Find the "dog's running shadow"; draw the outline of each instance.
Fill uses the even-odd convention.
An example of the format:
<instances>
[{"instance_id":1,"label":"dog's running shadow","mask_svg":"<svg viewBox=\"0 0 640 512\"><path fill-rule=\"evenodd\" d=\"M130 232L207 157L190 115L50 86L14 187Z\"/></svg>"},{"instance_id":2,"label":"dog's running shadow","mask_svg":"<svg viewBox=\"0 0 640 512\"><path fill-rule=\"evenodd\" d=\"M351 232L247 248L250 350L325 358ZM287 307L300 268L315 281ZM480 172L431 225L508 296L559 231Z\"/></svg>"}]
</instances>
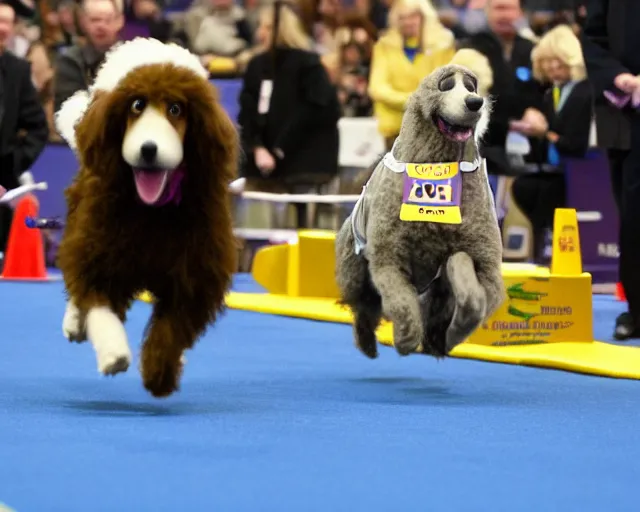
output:
<instances>
[{"instance_id":1,"label":"dog's running shadow","mask_svg":"<svg viewBox=\"0 0 640 512\"><path fill-rule=\"evenodd\" d=\"M112 417L125 416L151 417L162 416L190 416L244 412L246 409L239 405L209 403L205 404L189 403L146 403L109 400L79 400L68 400L60 404L63 409L74 414L85 416L108 416Z\"/></svg>"},{"instance_id":2,"label":"dog's running shadow","mask_svg":"<svg viewBox=\"0 0 640 512\"><path fill-rule=\"evenodd\" d=\"M502 389L498 393L492 389L483 390L477 387L468 390L463 386L453 386L446 382L420 378L392 377L362 377L364 378L349 379L349 383L358 385L357 397L351 397L357 401L384 404L389 404L413 406L426 406L431 405L451 407L463 407L470 406L474 407L518 404L522 403L520 397Z\"/></svg>"}]
</instances>

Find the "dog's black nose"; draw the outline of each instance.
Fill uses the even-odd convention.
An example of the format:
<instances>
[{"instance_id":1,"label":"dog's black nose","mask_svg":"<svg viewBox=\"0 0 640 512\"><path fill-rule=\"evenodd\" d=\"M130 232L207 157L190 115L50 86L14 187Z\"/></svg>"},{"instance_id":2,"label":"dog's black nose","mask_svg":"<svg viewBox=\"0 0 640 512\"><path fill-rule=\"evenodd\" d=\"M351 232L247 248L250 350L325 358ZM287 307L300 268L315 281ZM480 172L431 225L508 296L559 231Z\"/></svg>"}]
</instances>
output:
<instances>
[{"instance_id":1,"label":"dog's black nose","mask_svg":"<svg viewBox=\"0 0 640 512\"><path fill-rule=\"evenodd\" d=\"M477 112L483 106L484 100L482 97L476 96L468 96L465 100L466 107L471 111L473 112Z\"/></svg>"},{"instance_id":2,"label":"dog's black nose","mask_svg":"<svg viewBox=\"0 0 640 512\"><path fill-rule=\"evenodd\" d=\"M141 156L145 163L150 164L154 162L156 157L158 148L154 142L149 141L142 144L140 151Z\"/></svg>"}]
</instances>

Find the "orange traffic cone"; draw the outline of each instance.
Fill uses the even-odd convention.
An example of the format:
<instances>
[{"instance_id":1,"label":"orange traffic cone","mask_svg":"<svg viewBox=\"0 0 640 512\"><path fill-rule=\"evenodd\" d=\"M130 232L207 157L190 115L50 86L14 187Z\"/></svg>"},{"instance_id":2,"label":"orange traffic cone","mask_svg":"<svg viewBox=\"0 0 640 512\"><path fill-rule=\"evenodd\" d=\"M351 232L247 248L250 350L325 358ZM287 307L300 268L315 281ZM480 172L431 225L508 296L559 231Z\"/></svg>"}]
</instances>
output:
<instances>
[{"instance_id":1,"label":"orange traffic cone","mask_svg":"<svg viewBox=\"0 0 640 512\"><path fill-rule=\"evenodd\" d=\"M38 204L33 196L26 196L18 202L15 210L4 259L4 268L1 278L7 280L42 281L48 280L45 262L44 246L41 232L37 229L31 229L27 227L25 222L27 217L38 217Z\"/></svg>"},{"instance_id":2,"label":"orange traffic cone","mask_svg":"<svg viewBox=\"0 0 640 512\"><path fill-rule=\"evenodd\" d=\"M615 298L619 301L626 301L626 295L623 288L622 283L618 282L616 285L615 294Z\"/></svg>"}]
</instances>

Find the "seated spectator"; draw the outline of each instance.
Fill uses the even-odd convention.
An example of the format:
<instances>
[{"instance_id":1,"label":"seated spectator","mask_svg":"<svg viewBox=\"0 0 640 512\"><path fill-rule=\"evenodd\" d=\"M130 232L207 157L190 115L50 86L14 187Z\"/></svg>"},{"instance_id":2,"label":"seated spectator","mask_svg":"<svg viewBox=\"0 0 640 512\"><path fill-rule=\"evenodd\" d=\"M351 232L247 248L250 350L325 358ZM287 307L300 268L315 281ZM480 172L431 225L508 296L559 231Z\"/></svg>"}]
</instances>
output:
<instances>
[{"instance_id":1,"label":"seated spectator","mask_svg":"<svg viewBox=\"0 0 640 512\"><path fill-rule=\"evenodd\" d=\"M455 53L455 41L452 33L442 25L434 8L428 0L395 0L391 8L389 22L390 28L376 43L373 50L369 90L369 94L374 102L374 110L380 132L385 138L387 150L390 150L399 132L406 102L423 78L439 67L448 63Z\"/></svg>"},{"instance_id":2,"label":"seated spectator","mask_svg":"<svg viewBox=\"0 0 640 512\"><path fill-rule=\"evenodd\" d=\"M251 46L253 37L244 9L234 4L233 0L210 0L210 6L202 6L199 10L191 12L191 23L195 24L199 19L198 27L195 31L190 46L195 53L206 57L205 62L216 56L227 57L234 57Z\"/></svg>"},{"instance_id":3,"label":"seated spectator","mask_svg":"<svg viewBox=\"0 0 640 512\"><path fill-rule=\"evenodd\" d=\"M61 0L57 5L55 10L47 10L43 17L43 43L51 50L55 53L65 48L81 43L81 34L78 21L78 4L73 0Z\"/></svg>"},{"instance_id":4,"label":"seated spectator","mask_svg":"<svg viewBox=\"0 0 640 512\"><path fill-rule=\"evenodd\" d=\"M274 7L265 8L262 12L257 37L261 42L272 42L269 49L255 56L248 64L239 98L240 110L238 121L241 128L242 145L245 156L240 173L247 178L246 188L279 192L303 193L327 184L337 175L339 138L337 125L340 115L337 93L316 53L311 51L311 42L293 5L277 1ZM307 223L306 204L299 204L297 225L304 228Z\"/></svg>"},{"instance_id":5,"label":"seated spectator","mask_svg":"<svg viewBox=\"0 0 640 512\"><path fill-rule=\"evenodd\" d=\"M35 15L35 11L28 3L23 0L12 0L7 4L12 6L15 12L16 17L10 37L5 44L6 49L10 51L15 55L21 58L25 58L31 43L39 38L39 32L38 27L30 22Z\"/></svg>"},{"instance_id":6,"label":"seated spectator","mask_svg":"<svg viewBox=\"0 0 640 512\"><path fill-rule=\"evenodd\" d=\"M373 106L367 91L368 90L369 63L366 55L367 50L354 39L343 46L341 50L341 65L339 70L338 89L338 94L342 108L342 115L345 117L368 117L372 115L373 111Z\"/></svg>"},{"instance_id":7,"label":"seated spectator","mask_svg":"<svg viewBox=\"0 0 640 512\"><path fill-rule=\"evenodd\" d=\"M385 31L388 27L388 21L389 11L393 0L370 0L369 4L368 19L371 21L378 31Z\"/></svg>"},{"instance_id":8,"label":"seated spectator","mask_svg":"<svg viewBox=\"0 0 640 512\"><path fill-rule=\"evenodd\" d=\"M30 47L25 58L31 63L31 70L32 80L38 94L39 100L45 111L46 116L49 129L49 139L53 141L57 141L61 140L56 131L54 121L53 98L53 93L54 71L45 45L40 42L35 42Z\"/></svg>"},{"instance_id":9,"label":"seated spectator","mask_svg":"<svg viewBox=\"0 0 640 512\"><path fill-rule=\"evenodd\" d=\"M80 39L82 35L79 25L78 18L78 14L79 8L78 3L74 0L61 0L58 4L56 9L64 47L71 46L80 43Z\"/></svg>"},{"instance_id":10,"label":"seated spectator","mask_svg":"<svg viewBox=\"0 0 640 512\"><path fill-rule=\"evenodd\" d=\"M490 61L493 77L493 85L490 92L495 99L488 131L484 138L483 152L488 164L488 171L493 174L513 174L514 170L508 160L506 150L507 137L510 130L510 121L521 119L528 108L541 109L544 89L534 78L532 70L531 55L534 46L531 41L519 35L518 31L523 15L519 0L488 0L486 6L488 29L472 36L462 43L462 47L471 48L481 53ZM540 147L533 138L529 141L533 151L527 156L528 161L537 162L541 160Z\"/></svg>"},{"instance_id":11,"label":"seated spectator","mask_svg":"<svg viewBox=\"0 0 640 512\"><path fill-rule=\"evenodd\" d=\"M82 23L86 38L86 43L73 45L62 52L58 58L56 65L56 75L54 93L54 110L58 111L62 103L77 91L87 89L93 82L96 73L104 58L105 53L119 40L119 34L124 24L124 19L121 6L116 0L84 0L82 7Z\"/></svg>"},{"instance_id":12,"label":"seated spectator","mask_svg":"<svg viewBox=\"0 0 640 512\"><path fill-rule=\"evenodd\" d=\"M340 79L342 47L350 42L354 41L362 47L366 60L370 58L370 47L377 38L377 29L359 9L345 9L342 3L338 0L320 0L317 5L317 19L313 26L312 35L315 42L315 50L319 53L332 81L337 84Z\"/></svg>"},{"instance_id":13,"label":"seated spectator","mask_svg":"<svg viewBox=\"0 0 640 512\"><path fill-rule=\"evenodd\" d=\"M174 42L183 45L184 41L173 37L173 24L165 18L161 8L156 0L131 0L125 3L126 7L124 12L125 22L121 35L122 40L131 40L137 37L151 37L159 40L163 42Z\"/></svg>"},{"instance_id":14,"label":"seated spectator","mask_svg":"<svg viewBox=\"0 0 640 512\"><path fill-rule=\"evenodd\" d=\"M552 228L554 211L565 205L565 179L560 167L564 157L584 157L588 148L593 113L592 106L593 98L590 85L587 80L580 42L568 25L562 25L553 29L544 36L532 54L534 75L537 80L552 85L545 95L543 112L544 118L539 122L528 123L518 122L512 124L515 129L528 136L536 137L545 146L546 162L550 168L560 172L541 172L519 176L514 181L512 191L514 201L531 222L534 232L534 242L538 248L543 240L544 230Z\"/></svg>"}]
</instances>

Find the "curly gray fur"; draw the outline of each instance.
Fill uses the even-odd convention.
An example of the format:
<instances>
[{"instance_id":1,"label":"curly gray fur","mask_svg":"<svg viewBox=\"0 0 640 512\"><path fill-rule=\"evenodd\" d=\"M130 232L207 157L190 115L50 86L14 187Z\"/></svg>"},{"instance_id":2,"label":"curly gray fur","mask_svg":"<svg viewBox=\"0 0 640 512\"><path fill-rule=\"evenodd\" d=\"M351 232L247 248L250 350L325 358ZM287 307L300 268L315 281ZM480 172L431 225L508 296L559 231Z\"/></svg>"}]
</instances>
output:
<instances>
[{"instance_id":1,"label":"curly gray fur","mask_svg":"<svg viewBox=\"0 0 640 512\"><path fill-rule=\"evenodd\" d=\"M462 173L462 225L400 221L404 174L393 173L379 161L367 186L364 205L366 218L366 249L357 255L354 250L354 238L349 217L339 231L336 242L336 275L342 302L354 313L354 333L356 346L371 359L378 355L375 331L383 315L393 322L394 345L399 354L406 355L416 350L442 357L466 339L503 302L505 293L501 272L502 246L493 201L484 166L473 172ZM393 150L397 161L413 163L436 163L478 159L478 141L486 128L490 111L490 102L487 97L478 111L466 107L467 98L478 95L468 81L478 82L467 68L449 65L435 71L424 80L408 102L400 133ZM457 142L442 134L436 123L439 116L458 126L473 128L475 134L465 142ZM456 86L451 86L452 75Z\"/></svg>"}]
</instances>

